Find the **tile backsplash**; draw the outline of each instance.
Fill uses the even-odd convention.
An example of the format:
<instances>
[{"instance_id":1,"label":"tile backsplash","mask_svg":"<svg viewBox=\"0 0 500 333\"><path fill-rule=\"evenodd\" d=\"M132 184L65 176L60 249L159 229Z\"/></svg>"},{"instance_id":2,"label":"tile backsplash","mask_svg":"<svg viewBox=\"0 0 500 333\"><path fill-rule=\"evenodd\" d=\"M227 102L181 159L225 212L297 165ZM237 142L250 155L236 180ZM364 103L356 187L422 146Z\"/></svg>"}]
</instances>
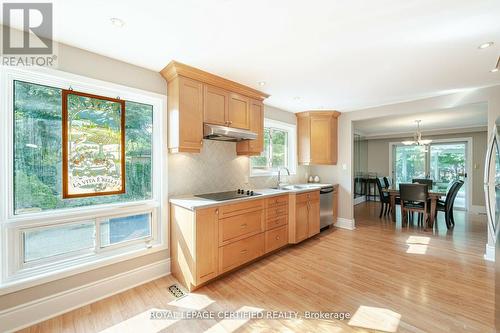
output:
<instances>
[{"instance_id":1,"label":"tile backsplash","mask_svg":"<svg viewBox=\"0 0 500 333\"><path fill-rule=\"evenodd\" d=\"M249 157L236 155L236 143L232 142L225 142L209 140L204 140L203 148L200 154L190 154L184 153L170 154L168 163L169 187L169 196L216 192L241 188L250 188L250 189L271 187L276 185L277 177L249 177ZM306 182L306 175L308 171L308 167L304 166L298 166L296 175L288 176L284 176L283 180L292 183L301 183Z\"/></svg>"}]
</instances>

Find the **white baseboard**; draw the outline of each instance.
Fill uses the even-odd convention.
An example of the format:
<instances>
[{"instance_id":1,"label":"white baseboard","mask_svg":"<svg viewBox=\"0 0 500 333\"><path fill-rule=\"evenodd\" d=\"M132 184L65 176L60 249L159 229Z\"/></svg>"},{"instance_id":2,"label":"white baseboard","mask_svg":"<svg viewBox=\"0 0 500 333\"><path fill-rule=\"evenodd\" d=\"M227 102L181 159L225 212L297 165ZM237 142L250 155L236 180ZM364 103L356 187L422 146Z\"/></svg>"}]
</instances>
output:
<instances>
[{"instance_id":1,"label":"white baseboard","mask_svg":"<svg viewBox=\"0 0 500 333\"><path fill-rule=\"evenodd\" d=\"M486 208L485 206L473 205L472 205L470 210L469 212L473 214L486 214Z\"/></svg>"},{"instance_id":2,"label":"white baseboard","mask_svg":"<svg viewBox=\"0 0 500 333\"><path fill-rule=\"evenodd\" d=\"M492 246L488 244L486 244L486 248L485 252L484 257L485 260L495 262L495 246Z\"/></svg>"},{"instance_id":3,"label":"white baseboard","mask_svg":"<svg viewBox=\"0 0 500 333\"><path fill-rule=\"evenodd\" d=\"M354 205L357 205L366 201L366 196L361 196L354 199Z\"/></svg>"},{"instance_id":4,"label":"white baseboard","mask_svg":"<svg viewBox=\"0 0 500 333\"><path fill-rule=\"evenodd\" d=\"M170 274L170 258L141 267L106 278L69 290L10 308L0 312L0 332L13 332L30 326L37 323L105 298L137 286Z\"/></svg>"},{"instance_id":5,"label":"white baseboard","mask_svg":"<svg viewBox=\"0 0 500 333\"><path fill-rule=\"evenodd\" d=\"M338 217L336 223L334 224L335 226L336 227L350 230L354 230L355 228L355 223L354 219L350 219L342 218Z\"/></svg>"}]
</instances>

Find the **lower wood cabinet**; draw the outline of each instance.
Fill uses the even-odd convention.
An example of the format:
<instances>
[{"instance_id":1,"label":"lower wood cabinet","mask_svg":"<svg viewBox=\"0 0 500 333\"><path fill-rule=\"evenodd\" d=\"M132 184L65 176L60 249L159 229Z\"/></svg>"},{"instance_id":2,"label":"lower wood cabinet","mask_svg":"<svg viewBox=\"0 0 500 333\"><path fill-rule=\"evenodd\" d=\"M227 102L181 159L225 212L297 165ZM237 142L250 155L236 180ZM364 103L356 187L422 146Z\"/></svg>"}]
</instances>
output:
<instances>
[{"instance_id":1,"label":"lower wood cabinet","mask_svg":"<svg viewBox=\"0 0 500 333\"><path fill-rule=\"evenodd\" d=\"M265 232L265 252L267 253L273 251L282 247L288 244L288 228L287 224L282 226Z\"/></svg>"},{"instance_id":2,"label":"lower wood cabinet","mask_svg":"<svg viewBox=\"0 0 500 333\"><path fill-rule=\"evenodd\" d=\"M264 238L264 233L259 233L259 234L237 241L219 248L219 269L220 273L224 273L264 254L265 247Z\"/></svg>"},{"instance_id":3,"label":"lower wood cabinet","mask_svg":"<svg viewBox=\"0 0 500 333\"><path fill-rule=\"evenodd\" d=\"M291 195L290 204L293 208L291 215L292 215L289 222L289 239L290 243L298 243L320 232L320 210L319 191L312 191L310 192L302 193L294 195Z\"/></svg>"},{"instance_id":4,"label":"lower wood cabinet","mask_svg":"<svg viewBox=\"0 0 500 333\"><path fill-rule=\"evenodd\" d=\"M267 198L243 201L236 203L201 209L191 210L171 204L171 228L170 233L171 243L171 266L172 274L190 291L195 289L222 274L228 272L265 254L279 249L290 243L297 243L319 232L319 190L300 194L288 194Z\"/></svg>"},{"instance_id":5,"label":"lower wood cabinet","mask_svg":"<svg viewBox=\"0 0 500 333\"><path fill-rule=\"evenodd\" d=\"M200 284L218 276L217 247L218 234L217 236L218 215L219 208L209 208L196 211L196 285Z\"/></svg>"}]
</instances>

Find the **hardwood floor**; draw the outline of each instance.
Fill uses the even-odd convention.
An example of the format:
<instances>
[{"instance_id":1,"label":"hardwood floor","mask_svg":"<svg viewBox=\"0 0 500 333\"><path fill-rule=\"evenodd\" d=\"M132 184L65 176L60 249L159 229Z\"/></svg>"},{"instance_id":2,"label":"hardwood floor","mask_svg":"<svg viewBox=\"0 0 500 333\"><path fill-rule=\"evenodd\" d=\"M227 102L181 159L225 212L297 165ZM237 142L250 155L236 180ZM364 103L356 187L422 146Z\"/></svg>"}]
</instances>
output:
<instances>
[{"instance_id":1,"label":"hardwood floor","mask_svg":"<svg viewBox=\"0 0 500 333\"><path fill-rule=\"evenodd\" d=\"M27 329L22 332L221 332L241 331L326 332L493 332L494 296L494 264L484 261L483 256L486 239L486 217L459 212L455 213L456 227L451 232L446 229L442 215L438 217L438 230L424 232L416 226L401 228L400 217L395 225L389 217L378 219L378 202L356 205L356 231L331 229L314 238L276 253L216 281L176 301L166 290L174 281L171 277L165 277L52 319ZM206 310L211 311L297 311L301 313L307 311L350 312L353 318L344 320L313 320L304 318L267 320L261 319L150 320L150 312L155 309L178 311Z\"/></svg>"}]
</instances>

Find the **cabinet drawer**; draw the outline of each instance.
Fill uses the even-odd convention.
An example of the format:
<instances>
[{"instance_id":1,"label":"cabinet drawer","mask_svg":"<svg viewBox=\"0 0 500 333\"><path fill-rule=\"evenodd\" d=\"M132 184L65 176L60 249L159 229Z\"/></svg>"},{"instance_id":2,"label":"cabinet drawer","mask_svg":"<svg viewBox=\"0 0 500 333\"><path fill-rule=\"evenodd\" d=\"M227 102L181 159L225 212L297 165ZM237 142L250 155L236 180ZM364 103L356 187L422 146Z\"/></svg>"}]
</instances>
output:
<instances>
[{"instance_id":1,"label":"cabinet drawer","mask_svg":"<svg viewBox=\"0 0 500 333\"><path fill-rule=\"evenodd\" d=\"M287 205L289 200L288 195L282 195L284 196L279 196L273 197L266 199L266 206L267 208L279 206L283 205Z\"/></svg>"},{"instance_id":2,"label":"cabinet drawer","mask_svg":"<svg viewBox=\"0 0 500 333\"><path fill-rule=\"evenodd\" d=\"M258 210L252 212L233 216L219 220L219 246L225 245L231 242L250 236L254 235L263 231L264 222L263 219L263 210Z\"/></svg>"},{"instance_id":3,"label":"cabinet drawer","mask_svg":"<svg viewBox=\"0 0 500 333\"><path fill-rule=\"evenodd\" d=\"M264 232L256 235L246 238L219 248L219 272L225 272L254 259L264 254L265 247Z\"/></svg>"},{"instance_id":4,"label":"cabinet drawer","mask_svg":"<svg viewBox=\"0 0 500 333\"><path fill-rule=\"evenodd\" d=\"M285 205L281 206L277 206L272 208L268 208L266 211L266 218L269 219L270 219L283 216L286 215L288 215L288 205Z\"/></svg>"},{"instance_id":5,"label":"cabinet drawer","mask_svg":"<svg viewBox=\"0 0 500 333\"><path fill-rule=\"evenodd\" d=\"M260 199L261 200L252 200L244 201L239 203L222 206L220 209L220 213L219 217L222 218L228 217L236 215L243 214L247 212L251 212L256 210L260 210L264 209L264 200Z\"/></svg>"},{"instance_id":6,"label":"cabinet drawer","mask_svg":"<svg viewBox=\"0 0 500 333\"><path fill-rule=\"evenodd\" d=\"M314 191L298 194L296 198L296 202L314 201L318 201L320 196L319 189L318 191Z\"/></svg>"},{"instance_id":7,"label":"cabinet drawer","mask_svg":"<svg viewBox=\"0 0 500 333\"><path fill-rule=\"evenodd\" d=\"M285 216L275 217L277 218L268 219L266 222L266 230L269 230L275 228L279 226L286 225L288 224L288 217L286 214Z\"/></svg>"},{"instance_id":8,"label":"cabinet drawer","mask_svg":"<svg viewBox=\"0 0 500 333\"><path fill-rule=\"evenodd\" d=\"M277 249L287 244L288 242L288 228L286 225L281 227L270 230L265 232L265 249L266 253Z\"/></svg>"}]
</instances>

